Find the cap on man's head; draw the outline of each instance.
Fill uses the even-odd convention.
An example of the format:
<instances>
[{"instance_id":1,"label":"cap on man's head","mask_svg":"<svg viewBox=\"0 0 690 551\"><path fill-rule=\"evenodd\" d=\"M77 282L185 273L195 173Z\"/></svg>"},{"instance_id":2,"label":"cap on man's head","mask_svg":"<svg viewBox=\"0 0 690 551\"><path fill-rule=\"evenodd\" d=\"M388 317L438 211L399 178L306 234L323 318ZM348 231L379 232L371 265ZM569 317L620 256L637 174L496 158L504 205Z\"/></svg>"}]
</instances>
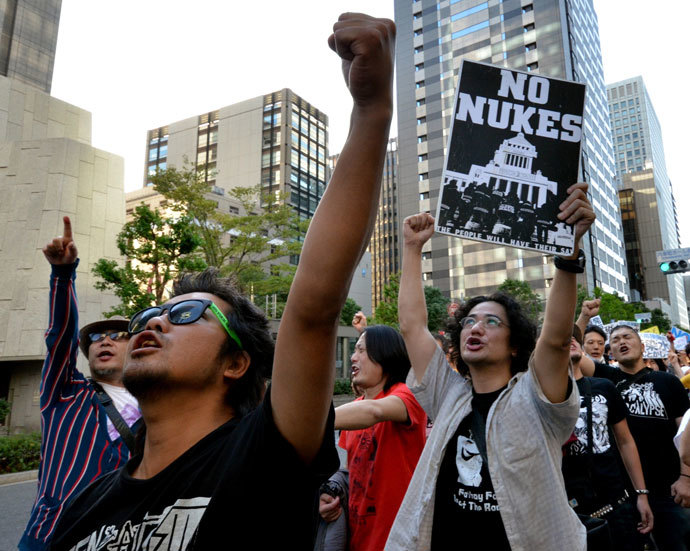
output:
<instances>
[{"instance_id":1,"label":"cap on man's head","mask_svg":"<svg viewBox=\"0 0 690 551\"><path fill-rule=\"evenodd\" d=\"M94 322L86 325L79 330L79 345L81 350L88 359L88 352L91 341L90 334L95 333L102 333L109 330L114 331L128 331L129 324L129 320L121 316L113 316L111 318Z\"/></svg>"},{"instance_id":2,"label":"cap on man's head","mask_svg":"<svg viewBox=\"0 0 690 551\"><path fill-rule=\"evenodd\" d=\"M574 324L573 327L572 337L576 339L576 341L581 345L579 346L583 346L583 339L581 330L578 326Z\"/></svg>"}]
</instances>

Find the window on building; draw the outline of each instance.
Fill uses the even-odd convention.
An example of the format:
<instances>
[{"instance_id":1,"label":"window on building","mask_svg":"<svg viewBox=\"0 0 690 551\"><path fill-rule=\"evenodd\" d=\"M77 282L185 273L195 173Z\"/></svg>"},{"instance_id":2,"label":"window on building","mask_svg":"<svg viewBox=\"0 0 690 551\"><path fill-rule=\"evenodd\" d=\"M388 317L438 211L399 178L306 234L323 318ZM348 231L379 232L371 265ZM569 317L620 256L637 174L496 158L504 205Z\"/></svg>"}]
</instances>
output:
<instances>
[{"instance_id":1,"label":"window on building","mask_svg":"<svg viewBox=\"0 0 690 551\"><path fill-rule=\"evenodd\" d=\"M529 4L522 7L522 12L523 14L528 13L533 11L533 4Z\"/></svg>"},{"instance_id":2,"label":"window on building","mask_svg":"<svg viewBox=\"0 0 690 551\"><path fill-rule=\"evenodd\" d=\"M534 23L530 23L528 24L523 26L523 32L525 33L535 29L535 27Z\"/></svg>"},{"instance_id":3,"label":"window on building","mask_svg":"<svg viewBox=\"0 0 690 551\"><path fill-rule=\"evenodd\" d=\"M537 47L536 42L532 42L534 43L530 43L525 46L525 51L528 52L536 49Z\"/></svg>"},{"instance_id":4,"label":"window on building","mask_svg":"<svg viewBox=\"0 0 690 551\"><path fill-rule=\"evenodd\" d=\"M534 62L529 64L526 66L527 71L533 71L539 68L538 62Z\"/></svg>"}]
</instances>

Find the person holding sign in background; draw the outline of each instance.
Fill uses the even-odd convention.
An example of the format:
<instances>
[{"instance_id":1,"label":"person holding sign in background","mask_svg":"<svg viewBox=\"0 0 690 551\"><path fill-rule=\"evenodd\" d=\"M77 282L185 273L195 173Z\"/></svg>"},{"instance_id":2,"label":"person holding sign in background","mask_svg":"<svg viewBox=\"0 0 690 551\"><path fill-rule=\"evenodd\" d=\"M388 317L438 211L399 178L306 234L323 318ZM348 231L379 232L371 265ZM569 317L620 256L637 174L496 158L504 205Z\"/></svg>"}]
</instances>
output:
<instances>
[{"instance_id":1,"label":"person holding sign in background","mask_svg":"<svg viewBox=\"0 0 690 551\"><path fill-rule=\"evenodd\" d=\"M558 259L540 336L536 340L536 328L515 300L501 293L470 299L456 311L451 338L459 373L450 368L444 354L428 330L421 267L423 246L434 233L434 219L426 213L408 217L403 224L403 264L399 297L400 326L412 365L407 385L435 423L386 544L386 550L447 550L449 541L457 542L459 548L500 550L521 549L563 549L582 551L586 548L585 528L569 505L560 471L562 444L569 439L579 413L579 393L569 372L572 325L576 303L576 274L583 271L584 256L579 249L580 239L596 219L586 194L586 183L570 185L566 199L560 206L559 219L573 225L575 232L575 247L572 257Z\"/></svg>"}]
</instances>

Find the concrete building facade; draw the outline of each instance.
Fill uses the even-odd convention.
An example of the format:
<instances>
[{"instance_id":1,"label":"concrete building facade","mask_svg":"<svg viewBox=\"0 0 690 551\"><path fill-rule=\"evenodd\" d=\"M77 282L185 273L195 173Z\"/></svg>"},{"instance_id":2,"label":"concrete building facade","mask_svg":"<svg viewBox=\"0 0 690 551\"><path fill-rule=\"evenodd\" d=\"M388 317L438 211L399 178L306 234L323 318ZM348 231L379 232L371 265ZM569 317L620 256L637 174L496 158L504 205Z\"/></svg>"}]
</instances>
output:
<instances>
[{"instance_id":1,"label":"concrete building facade","mask_svg":"<svg viewBox=\"0 0 690 551\"><path fill-rule=\"evenodd\" d=\"M47 93L51 92L53 70L62 0L0 0L0 75L2 75L35 87Z\"/></svg>"},{"instance_id":2,"label":"concrete building facade","mask_svg":"<svg viewBox=\"0 0 690 551\"><path fill-rule=\"evenodd\" d=\"M615 173L596 17L591 0L395 0L395 17L398 31L396 52L399 159L399 219L421 211L435 213L437 204L460 62L465 59L534 72L544 75L583 82L588 85L581 166L582 177L590 184L590 194L598 219L583 243L589 266L580 281L591 290L594 285L627 298L629 293L622 233L615 183ZM436 235L424 247L423 273L426 281L454 300L491 292L507 278L525 280L540 294L547 296L554 269L548 257L537 253Z\"/></svg>"},{"instance_id":3,"label":"concrete building facade","mask_svg":"<svg viewBox=\"0 0 690 551\"><path fill-rule=\"evenodd\" d=\"M656 251L680 248L680 241L677 216L671 183L667 172L661 128L652 103L641 76L607 85L607 95L616 162L616 171L624 228L630 287L635 299L646 300L658 297L670 304L673 322L688 327L686 296L681 274L665 275L659 270L655 255Z\"/></svg>"},{"instance_id":4,"label":"concrete building facade","mask_svg":"<svg viewBox=\"0 0 690 551\"><path fill-rule=\"evenodd\" d=\"M186 162L207 167L206 178L213 192L222 197L233 187L251 187L260 185L263 193L285 193L289 204L305 219L311 218L325 189L327 181L328 135L328 117L289 89L284 89L148 131L144 185L149 185L149 176L158 169L173 166L181 168ZM237 214L231 205L227 205L231 213Z\"/></svg>"},{"instance_id":5,"label":"concrete building facade","mask_svg":"<svg viewBox=\"0 0 690 551\"><path fill-rule=\"evenodd\" d=\"M123 162L122 158L91 147L91 114L18 81L0 77L0 195L3 199L0 203L0 396L13 404L7 424L10 432L25 432L40 429L38 398L41 365L45 356L44 334L48 321L48 298L50 267L40 250L48 241L63 232L62 217L67 214L72 219L80 260L76 281L81 325L101 319L102 313L118 303L113 294L95 291L91 268L99 258L121 260L114 240L124 222L124 185ZM80 357L79 368L88 373L88 364Z\"/></svg>"}]
</instances>

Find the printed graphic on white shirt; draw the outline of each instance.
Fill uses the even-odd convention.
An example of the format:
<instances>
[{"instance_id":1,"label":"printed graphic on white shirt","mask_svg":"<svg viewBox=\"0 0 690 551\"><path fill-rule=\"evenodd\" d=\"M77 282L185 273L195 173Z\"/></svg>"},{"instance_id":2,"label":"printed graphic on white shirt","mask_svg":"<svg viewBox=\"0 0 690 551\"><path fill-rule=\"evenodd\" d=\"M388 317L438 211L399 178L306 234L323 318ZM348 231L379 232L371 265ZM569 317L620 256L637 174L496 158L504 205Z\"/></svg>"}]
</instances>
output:
<instances>
[{"instance_id":1,"label":"printed graphic on white shirt","mask_svg":"<svg viewBox=\"0 0 690 551\"><path fill-rule=\"evenodd\" d=\"M123 551L150 551L164 549L168 551L185 551L192 540L210 499L206 497L198 497L189 499L178 499L172 506L166 507L160 515L152 515L147 513L141 523L135 524L128 521L119 529L112 525L102 526L91 534L76 544L70 551L104 550Z\"/></svg>"},{"instance_id":2,"label":"printed graphic on white shirt","mask_svg":"<svg viewBox=\"0 0 690 551\"><path fill-rule=\"evenodd\" d=\"M495 495L487 477L483 485L482 467L487 472L488 468L483 465L483 460L477 445L473 439L471 431L468 437L458 434L456 454L456 464L459 484L454 500L456 504L464 510L475 512L491 512L499 510Z\"/></svg>"},{"instance_id":3,"label":"printed graphic on white shirt","mask_svg":"<svg viewBox=\"0 0 690 551\"><path fill-rule=\"evenodd\" d=\"M633 384L622 392L621 395L627 406L629 412L632 416L664 419L668 419L667 413L663 403L659 395L654 388L654 383L650 382Z\"/></svg>"},{"instance_id":4,"label":"printed graphic on white shirt","mask_svg":"<svg viewBox=\"0 0 690 551\"><path fill-rule=\"evenodd\" d=\"M592 452L595 454L602 454L611 448L608 428L608 404L605 396L595 394L592 398L592 429L593 439ZM570 447L570 453L573 455L582 455L587 453L587 407L583 404L584 400L581 396L581 402L580 413L574 431L577 441L573 442Z\"/></svg>"},{"instance_id":5,"label":"printed graphic on white shirt","mask_svg":"<svg viewBox=\"0 0 690 551\"><path fill-rule=\"evenodd\" d=\"M477 445L472 439L459 435L457 440L456 463L458 471L458 482L466 486L473 487L478 487L481 483L482 478L481 471L483 461Z\"/></svg>"}]
</instances>

